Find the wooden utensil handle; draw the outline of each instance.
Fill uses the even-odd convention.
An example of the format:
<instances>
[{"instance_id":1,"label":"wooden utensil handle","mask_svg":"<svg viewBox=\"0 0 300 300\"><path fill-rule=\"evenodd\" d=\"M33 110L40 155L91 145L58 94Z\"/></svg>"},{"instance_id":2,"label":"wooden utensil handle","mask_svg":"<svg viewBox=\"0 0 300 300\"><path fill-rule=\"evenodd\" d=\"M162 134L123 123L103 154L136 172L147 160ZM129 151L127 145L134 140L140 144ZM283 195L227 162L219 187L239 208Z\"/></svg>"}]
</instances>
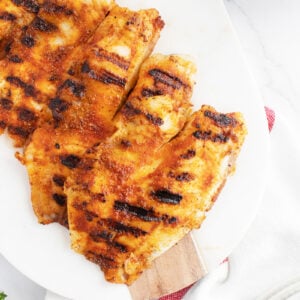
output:
<instances>
[{"instance_id":1,"label":"wooden utensil handle","mask_svg":"<svg viewBox=\"0 0 300 300\"><path fill-rule=\"evenodd\" d=\"M165 295L172 293L192 284L202 278L207 272L191 233L190 233L170 249L154 261L151 268L143 272L139 279L132 284L129 288L133 300L148 300L157 299Z\"/></svg>"}]
</instances>

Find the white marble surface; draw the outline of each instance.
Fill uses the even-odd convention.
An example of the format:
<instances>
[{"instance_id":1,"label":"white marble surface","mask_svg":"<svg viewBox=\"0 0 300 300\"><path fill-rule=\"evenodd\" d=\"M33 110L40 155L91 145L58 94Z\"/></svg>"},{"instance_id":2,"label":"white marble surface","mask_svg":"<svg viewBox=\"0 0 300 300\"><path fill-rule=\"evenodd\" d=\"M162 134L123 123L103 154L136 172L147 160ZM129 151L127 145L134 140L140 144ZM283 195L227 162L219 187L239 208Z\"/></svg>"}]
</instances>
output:
<instances>
[{"instance_id":1,"label":"white marble surface","mask_svg":"<svg viewBox=\"0 0 300 300\"><path fill-rule=\"evenodd\" d=\"M195 299L254 299L273 287L282 285L286 281L300 276L300 220L299 216L300 206L299 170L300 166L300 148L299 135L300 123L297 119L300 109L300 86L297 81L300 77L300 0L225 0L225 4L242 45L250 68L262 93L265 104L276 111L276 122L271 137L272 150L271 157L271 169L268 185L261 208L255 221L245 238L230 257L231 266L228 279L222 283L207 284L209 277L198 290L190 295ZM3 290L9 295L8 300L43 300L45 291L24 277L12 267L0 255L0 291ZM295 295L290 299L300 299L300 296Z\"/></svg>"}]
</instances>

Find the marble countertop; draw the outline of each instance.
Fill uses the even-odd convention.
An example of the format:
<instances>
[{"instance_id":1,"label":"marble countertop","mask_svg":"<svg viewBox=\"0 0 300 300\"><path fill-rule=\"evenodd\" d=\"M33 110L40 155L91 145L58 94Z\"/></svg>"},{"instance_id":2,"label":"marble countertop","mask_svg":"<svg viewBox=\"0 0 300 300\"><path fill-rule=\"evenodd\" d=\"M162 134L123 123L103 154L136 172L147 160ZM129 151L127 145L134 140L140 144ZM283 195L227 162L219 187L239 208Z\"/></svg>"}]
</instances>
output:
<instances>
[{"instance_id":1,"label":"marble countertop","mask_svg":"<svg viewBox=\"0 0 300 300\"><path fill-rule=\"evenodd\" d=\"M224 0L227 9L242 45L249 67L252 72L261 92L265 105L273 109L276 115L276 120L271 137L271 168L267 188L260 210L253 224L243 241L235 250L230 257L230 270L229 277L223 283L205 284L196 292L191 294L192 299L252 299L260 296L273 287L283 285L288 281L300 276L300 218L298 217L300 209L299 197L300 193L299 180L300 156L300 146L299 137L300 122L297 117L300 111L300 87L298 83L300 76L300 61L298 57L300 52L300 1L296 0L283 1L279 0ZM8 300L43 300L45 296L45 290L26 278L16 270L0 255L0 291L4 291L9 295ZM300 299L300 295L295 294L288 299Z\"/></svg>"}]
</instances>

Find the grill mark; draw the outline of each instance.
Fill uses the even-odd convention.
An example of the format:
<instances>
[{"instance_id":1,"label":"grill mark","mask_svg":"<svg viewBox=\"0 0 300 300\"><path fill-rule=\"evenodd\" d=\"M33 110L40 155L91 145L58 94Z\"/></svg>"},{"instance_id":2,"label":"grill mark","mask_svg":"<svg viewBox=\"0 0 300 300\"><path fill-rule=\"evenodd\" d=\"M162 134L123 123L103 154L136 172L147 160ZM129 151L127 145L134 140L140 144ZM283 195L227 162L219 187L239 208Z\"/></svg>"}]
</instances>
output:
<instances>
[{"instance_id":1,"label":"grill mark","mask_svg":"<svg viewBox=\"0 0 300 300\"><path fill-rule=\"evenodd\" d=\"M5 110L11 110L13 106L13 102L9 99L5 98L1 98L0 101L0 106Z\"/></svg>"},{"instance_id":2,"label":"grill mark","mask_svg":"<svg viewBox=\"0 0 300 300\"><path fill-rule=\"evenodd\" d=\"M52 99L51 99L49 104L48 107L53 111L55 111L59 113L63 112L67 110L69 106L69 103L57 97Z\"/></svg>"},{"instance_id":3,"label":"grill mark","mask_svg":"<svg viewBox=\"0 0 300 300\"><path fill-rule=\"evenodd\" d=\"M169 225L170 224L174 224L178 222L176 221L178 221L176 217L169 217L168 220Z\"/></svg>"},{"instance_id":4,"label":"grill mark","mask_svg":"<svg viewBox=\"0 0 300 300\"><path fill-rule=\"evenodd\" d=\"M148 88L144 88L141 93L142 96L145 97L151 97L164 95L163 91L158 89L154 90Z\"/></svg>"},{"instance_id":5,"label":"grill mark","mask_svg":"<svg viewBox=\"0 0 300 300\"><path fill-rule=\"evenodd\" d=\"M111 84L122 87L125 87L126 83L126 79L118 77L118 76L108 71L103 69L99 70L100 71L96 73L95 71L91 69L88 63L89 62L84 62L81 69L82 73L87 73L90 78L101 82L105 84Z\"/></svg>"},{"instance_id":6,"label":"grill mark","mask_svg":"<svg viewBox=\"0 0 300 300\"><path fill-rule=\"evenodd\" d=\"M128 250L126 246L116 241L112 241L114 242L110 242L109 244L121 252L124 253L128 252Z\"/></svg>"},{"instance_id":7,"label":"grill mark","mask_svg":"<svg viewBox=\"0 0 300 300\"><path fill-rule=\"evenodd\" d=\"M194 132L193 135L196 139L203 140L209 140L213 142L217 142L226 143L229 139L229 137L223 134L218 134L212 135L212 132L210 131L204 131L198 130Z\"/></svg>"},{"instance_id":8,"label":"grill mark","mask_svg":"<svg viewBox=\"0 0 300 300\"><path fill-rule=\"evenodd\" d=\"M0 20L9 21L14 21L18 18L16 16L12 14L7 12L2 12L4 13L0 14Z\"/></svg>"},{"instance_id":9,"label":"grill mark","mask_svg":"<svg viewBox=\"0 0 300 300\"><path fill-rule=\"evenodd\" d=\"M62 164L70 169L73 169L77 167L81 160L78 156L74 155L70 154L72 155L68 155L60 156L60 160Z\"/></svg>"},{"instance_id":10,"label":"grill mark","mask_svg":"<svg viewBox=\"0 0 300 300\"><path fill-rule=\"evenodd\" d=\"M156 117L152 115L149 113L148 113L145 115L148 120L153 124L159 126L163 125L164 123L164 122L160 117Z\"/></svg>"},{"instance_id":11,"label":"grill mark","mask_svg":"<svg viewBox=\"0 0 300 300\"><path fill-rule=\"evenodd\" d=\"M212 132L210 131L206 131L198 130L194 132L193 135L196 139L205 140L211 139L211 136Z\"/></svg>"},{"instance_id":12,"label":"grill mark","mask_svg":"<svg viewBox=\"0 0 300 300\"><path fill-rule=\"evenodd\" d=\"M111 246L121 252L124 253L128 252L127 247L124 245L118 242L113 240L113 234L109 232L104 230L105 231L92 231L90 234L91 239L96 242L104 241L110 246Z\"/></svg>"},{"instance_id":13,"label":"grill mark","mask_svg":"<svg viewBox=\"0 0 300 300\"><path fill-rule=\"evenodd\" d=\"M127 61L123 58L117 54L108 52L102 49L98 50L100 51L95 51L96 56L100 58L102 58L121 68L121 69L128 70L129 66L130 66L130 62Z\"/></svg>"},{"instance_id":14,"label":"grill mark","mask_svg":"<svg viewBox=\"0 0 300 300\"><path fill-rule=\"evenodd\" d=\"M21 121L29 122L35 120L36 118L35 114L31 111L25 108L19 108L18 115L18 119Z\"/></svg>"},{"instance_id":15,"label":"grill mark","mask_svg":"<svg viewBox=\"0 0 300 300\"><path fill-rule=\"evenodd\" d=\"M25 93L26 96L30 96L34 97L36 94L35 88L31 85L27 84L18 77L14 76L9 76L5 79L10 83L14 85L23 89Z\"/></svg>"},{"instance_id":16,"label":"grill mark","mask_svg":"<svg viewBox=\"0 0 300 300\"><path fill-rule=\"evenodd\" d=\"M81 71L83 73L89 73L91 70L87 61L86 61L82 64Z\"/></svg>"},{"instance_id":17,"label":"grill mark","mask_svg":"<svg viewBox=\"0 0 300 300\"><path fill-rule=\"evenodd\" d=\"M186 87L186 84L182 82L179 78L169 73L164 71L157 68L156 68L154 69L153 69L148 72L154 79L156 85L158 81L159 82L163 84L171 87L175 89L179 89L182 87Z\"/></svg>"},{"instance_id":18,"label":"grill mark","mask_svg":"<svg viewBox=\"0 0 300 300\"><path fill-rule=\"evenodd\" d=\"M21 43L25 46L29 48L30 48L34 47L35 43L34 39L30 36L28 35L26 35L21 38Z\"/></svg>"},{"instance_id":19,"label":"grill mark","mask_svg":"<svg viewBox=\"0 0 300 300\"><path fill-rule=\"evenodd\" d=\"M98 242L102 240L108 241L112 240L113 236L110 232L103 230L105 231L93 231L89 233L91 234L89 234L93 241Z\"/></svg>"},{"instance_id":20,"label":"grill mark","mask_svg":"<svg viewBox=\"0 0 300 300\"><path fill-rule=\"evenodd\" d=\"M180 155L181 158L185 159L189 159L193 158L196 154L196 151L192 149L188 149L186 153Z\"/></svg>"},{"instance_id":21,"label":"grill mark","mask_svg":"<svg viewBox=\"0 0 300 300\"><path fill-rule=\"evenodd\" d=\"M66 111L69 107L71 105L65 101L57 97L56 98L50 99L48 106L52 113L53 118L57 121L60 121L62 118L62 113Z\"/></svg>"},{"instance_id":22,"label":"grill mark","mask_svg":"<svg viewBox=\"0 0 300 300\"><path fill-rule=\"evenodd\" d=\"M75 72L71 67L67 72L69 75L74 76L75 74Z\"/></svg>"},{"instance_id":23,"label":"grill mark","mask_svg":"<svg viewBox=\"0 0 300 300\"><path fill-rule=\"evenodd\" d=\"M115 201L114 204L114 208L115 210L124 212L130 214L130 215L138 217L138 218L147 222L159 222L162 220L161 217L157 216L152 209L146 209L138 206L134 206L124 202L119 201Z\"/></svg>"},{"instance_id":24,"label":"grill mark","mask_svg":"<svg viewBox=\"0 0 300 300\"><path fill-rule=\"evenodd\" d=\"M212 138L213 143L214 142L218 142L225 143L229 140L229 137L223 134L218 134L216 135Z\"/></svg>"},{"instance_id":25,"label":"grill mark","mask_svg":"<svg viewBox=\"0 0 300 300\"><path fill-rule=\"evenodd\" d=\"M128 148L132 146L130 141L128 140L126 140L122 139L120 143L123 147Z\"/></svg>"},{"instance_id":26,"label":"grill mark","mask_svg":"<svg viewBox=\"0 0 300 300\"><path fill-rule=\"evenodd\" d=\"M226 114L221 114L212 112L212 111L207 110L205 111L204 112L204 116L209 118L215 122L218 126L223 127L232 126L236 126L237 122L235 118L227 116Z\"/></svg>"},{"instance_id":27,"label":"grill mark","mask_svg":"<svg viewBox=\"0 0 300 300\"><path fill-rule=\"evenodd\" d=\"M4 121L0 120L0 127L1 129L5 129L7 125Z\"/></svg>"},{"instance_id":28,"label":"grill mark","mask_svg":"<svg viewBox=\"0 0 300 300\"><path fill-rule=\"evenodd\" d=\"M137 237L141 236L145 236L147 233L147 232L137 227L135 227L123 224L123 223L111 220L108 220L108 225L109 229L114 231L118 233L125 234L130 234L137 238Z\"/></svg>"},{"instance_id":29,"label":"grill mark","mask_svg":"<svg viewBox=\"0 0 300 300\"><path fill-rule=\"evenodd\" d=\"M85 90L85 86L70 79L67 79L62 85L59 89L60 90L66 88L70 88L72 94L79 98L79 97L83 97Z\"/></svg>"},{"instance_id":30,"label":"grill mark","mask_svg":"<svg viewBox=\"0 0 300 300\"><path fill-rule=\"evenodd\" d=\"M22 63L23 61L20 57L16 55L13 55L8 58L9 60L10 61L14 63Z\"/></svg>"},{"instance_id":31,"label":"grill mark","mask_svg":"<svg viewBox=\"0 0 300 300\"><path fill-rule=\"evenodd\" d=\"M15 5L24 7L26 10L32 13L36 14L38 13L40 8L36 1L30 0L12 0L12 1Z\"/></svg>"},{"instance_id":32,"label":"grill mark","mask_svg":"<svg viewBox=\"0 0 300 300\"><path fill-rule=\"evenodd\" d=\"M154 191L149 194L152 196L152 197L160 202L170 204L179 204L183 197L179 194L177 194L173 193L166 189L162 189L160 190Z\"/></svg>"},{"instance_id":33,"label":"grill mark","mask_svg":"<svg viewBox=\"0 0 300 300\"><path fill-rule=\"evenodd\" d=\"M66 204L67 199L66 195L54 193L52 196L53 200L60 206L65 206Z\"/></svg>"},{"instance_id":34,"label":"grill mark","mask_svg":"<svg viewBox=\"0 0 300 300\"><path fill-rule=\"evenodd\" d=\"M123 115L127 117L127 118L132 117L136 115L138 115L142 113L141 110L138 109L133 106L132 103L127 101L123 107L122 111Z\"/></svg>"},{"instance_id":35,"label":"grill mark","mask_svg":"<svg viewBox=\"0 0 300 300\"><path fill-rule=\"evenodd\" d=\"M99 216L95 213L89 210L85 209L84 208L84 212L86 220L89 222L93 221L93 219L98 217Z\"/></svg>"},{"instance_id":36,"label":"grill mark","mask_svg":"<svg viewBox=\"0 0 300 300\"><path fill-rule=\"evenodd\" d=\"M184 181L188 182L192 180L193 178L189 173L185 172L184 172L180 174L175 177L176 181L180 181L180 182Z\"/></svg>"},{"instance_id":37,"label":"grill mark","mask_svg":"<svg viewBox=\"0 0 300 300\"><path fill-rule=\"evenodd\" d=\"M43 4L43 10L48 13L52 13L57 14L62 13L68 16L73 14L73 11L65 6L61 6L51 2L47 1L47 2Z\"/></svg>"},{"instance_id":38,"label":"grill mark","mask_svg":"<svg viewBox=\"0 0 300 300\"><path fill-rule=\"evenodd\" d=\"M66 177L61 175L54 175L52 178L53 181L57 186L62 187L63 187L66 179Z\"/></svg>"},{"instance_id":39,"label":"grill mark","mask_svg":"<svg viewBox=\"0 0 300 300\"><path fill-rule=\"evenodd\" d=\"M89 73L89 77L93 79L104 83L105 84L111 84L116 85L121 87L125 87L126 83L126 80L117 76L112 73L105 70L101 70L99 73L95 73L92 69Z\"/></svg>"},{"instance_id":40,"label":"grill mark","mask_svg":"<svg viewBox=\"0 0 300 300\"><path fill-rule=\"evenodd\" d=\"M174 224L178 222L178 219L177 218L173 216L169 216L168 214L163 214L162 217L163 222L167 225L170 224L170 225Z\"/></svg>"},{"instance_id":41,"label":"grill mark","mask_svg":"<svg viewBox=\"0 0 300 300\"><path fill-rule=\"evenodd\" d=\"M13 41L9 41L11 42L8 42L5 46L4 50L7 55L10 51L13 43Z\"/></svg>"},{"instance_id":42,"label":"grill mark","mask_svg":"<svg viewBox=\"0 0 300 300\"><path fill-rule=\"evenodd\" d=\"M51 82L57 81L59 79L57 75L50 75L49 80Z\"/></svg>"},{"instance_id":43,"label":"grill mark","mask_svg":"<svg viewBox=\"0 0 300 300\"><path fill-rule=\"evenodd\" d=\"M107 256L101 255L103 254L98 254L94 252L90 251L88 251L85 255L89 260L98 265L103 269L108 269L115 268L116 266L116 264L113 259Z\"/></svg>"},{"instance_id":44,"label":"grill mark","mask_svg":"<svg viewBox=\"0 0 300 300\"><path fill-rule=\"evenodd\" d=\"M33 21L31 25L36 29L42 32L52 32L58 29L57 28L54 24L53 24L45 20L40 18L41 17L36 17Z\"/></svg>"},{"instance_id":45,"label":"grill mark","mask_svg":"<svg viewBox=\"0 0 300 300\"><path fill-rule=\"evenodd\" d=\"M31 130L27 130L21 127L9 126L8 129L8 131L10 134L19 136L25 139L27 139L31 132Z\"/></svg>"}]
</instances>

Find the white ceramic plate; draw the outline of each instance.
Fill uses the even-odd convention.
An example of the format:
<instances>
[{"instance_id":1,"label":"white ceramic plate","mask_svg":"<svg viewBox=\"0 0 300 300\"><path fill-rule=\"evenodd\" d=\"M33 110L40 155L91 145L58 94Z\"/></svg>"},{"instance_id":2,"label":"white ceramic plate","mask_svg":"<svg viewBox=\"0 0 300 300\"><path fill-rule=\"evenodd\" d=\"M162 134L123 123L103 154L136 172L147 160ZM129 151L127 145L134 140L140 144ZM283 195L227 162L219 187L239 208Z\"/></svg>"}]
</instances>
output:
<instances>
[{"instance_id":1,"label":"white ceramic plate","mask_svg":"<svg viewBox=\"0 0 300 300\"><path fill-rule=\"evenodd\" d=\"M160 11L166 25L155 51L165 53L186 53L195 58L198 68L197 82L193 98L196 109L205 102L224 112L240 111L244 114L249 132L237 164L236 174L228 181L217 202L199 231L194 233L209 271L217 266L234 248L244 235L255 215L264 189L269 145L267 126L260 96L247 70L240 47L226 13L221 0L126 0L118 2L133 9L155 7ZM14 150L6 137L2 136L0 142L0 251L16 268L41 285L57 293L73 299L131 299L125 286L106 283L99 268L70 250L67 230L56 224L44 226L38 224L31 208L30 197L30 190L25 169L14 157Z\"/></svg>"}]
</instances>

